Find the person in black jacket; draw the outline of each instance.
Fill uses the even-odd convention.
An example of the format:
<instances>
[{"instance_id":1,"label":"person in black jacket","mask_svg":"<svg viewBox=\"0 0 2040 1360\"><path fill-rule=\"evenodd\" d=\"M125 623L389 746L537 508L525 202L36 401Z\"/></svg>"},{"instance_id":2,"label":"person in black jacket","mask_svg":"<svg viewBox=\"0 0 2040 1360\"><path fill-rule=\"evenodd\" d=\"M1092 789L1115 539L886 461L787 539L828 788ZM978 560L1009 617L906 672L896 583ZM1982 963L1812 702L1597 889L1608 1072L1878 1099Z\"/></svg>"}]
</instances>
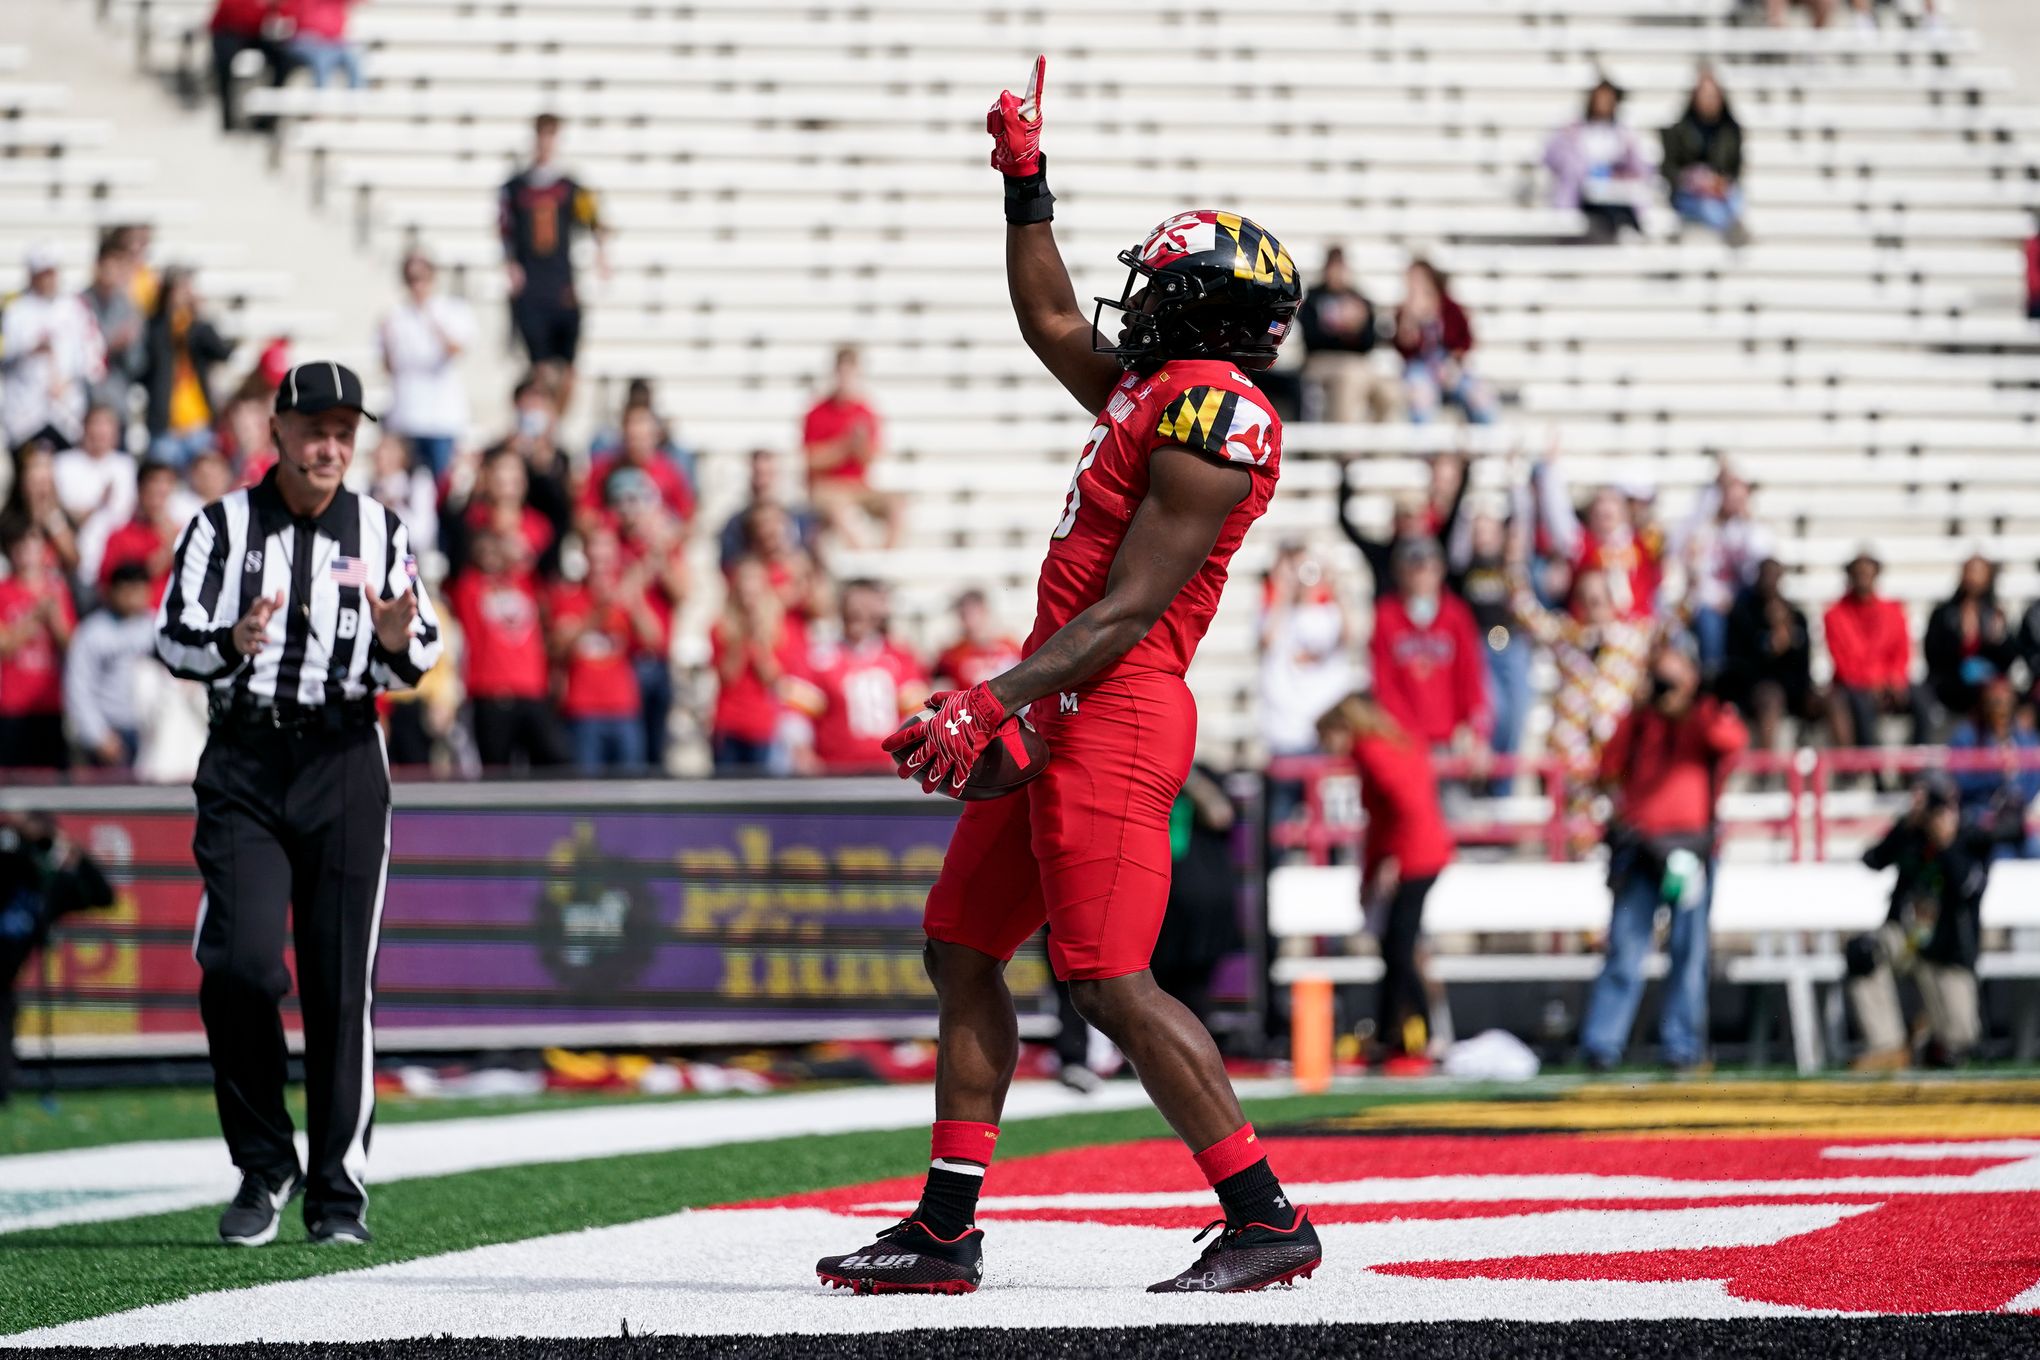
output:
<instances>
[{"instance_id":1,"label":"person in black jacket","mask_svg":"<svg viewBox=\"0 0 2040 1360\"><path fill-rule=\"evenodd\" d=\"M1353 284L1341 246L1327 249L1321 282L1307 293L1297 315L1306 354L1304 375L1322 394L1320 418L1333 423L1353 423L1364 420L1382 421L1401 418L1403 393L1399 374L1377 368L1372 357L1380 337L1379 315L1370 300Z\"/></svg>"},{"instance_id":2,"label":"person in black jacket","mask_svg":"<svg viewBox=\"0 0 2040 1360\"><path fill-rule=\"evenodd\" d=\"M213 447L216 439L211 377L214 367L232 355L235 345L223 337L206 316L189 269L167 269L146 332L146 423L151 442L149 457L181 469L196 455Z\"/></svg>"},{"instance_id":3,"label":"person in black jacket","mask_svg":"<svg viewBox=\"0 0 2040 1360\"><path fill-rule=\"evenodd\" d=\"M57 832L48 816L38 813L0 813L0 1107L8 1103L14 1083L15 982L31 954L48 944L52 926L62 916L76 910L112 905L114 893L96 862Z\"/></svg>"},{"instance_id":4,"label":"person in black jacket","mask_svg":"<svg viewBox=\"0 0 2040 1360\"><path fill-rule=\"evenodd\" d=\"M1717 685L1721 696L1751 718L1757 750L1776 750L1781 720L1788 714L1804 720L1817 717L1818 697L1812 681L1810 635L1806 615L1782 595L1784 568L1775 558L1760 562L1755 581L1735 598L1726 620L1725 662Z\"/></svg>"},{"instance_id":5,"label":"person in black jacket","mask_svg":"<svg viewBox=\"0 0 2040 1360\"><path fill-rule=\"evenodd\" d=\"M1743 133L1711 68L1701 69L1684 114L1677 122L1661 130L1661 170L1670 188L1672 205L1684 221L1698 223L1721 233L1734 246L1746 243L1749 235L1743 222L1744 202L1739 182L1742 172Z\"/></svg>"},{"instance_id":6,"label":"person in black jacket","mask_svg":"<svg viewBox=\"0 0 2040 1360\"><path fill-rule=\"evenodd\" d=\"M1979 554L1964 561L1956 591L1929 615L1923 646L1929 686L1951 720L1973 717L1983 685L2007 673L2017 656L2017 642L1996 594L1997 566Z\"/></svg>"},{"instance_id":7,"label":"person in black jacket","mask_svg":"<svg viewBox=\"0 0 2040 1360\"><path fill-rule=\"evenodd\" d=\"M1877 932L1851 940L1846 949L1850 993L1865 1040L1865 1051L1854 1063L1856 1070L1892 1070L1908 1066L1912 1057L1895 981L1898 974L1911 975L1919 988L1937 1063L1959 1063L1981 1038L1981 1020L1975 969L1980 947L1980 909L1997 846L2018 834L2017 818L1964 819L1957 790L1941 775L1928 775L1915 782L1910 809L1863 858L1868 868L1896 870L1889 915Z\"/></svg>"}]
</instances>

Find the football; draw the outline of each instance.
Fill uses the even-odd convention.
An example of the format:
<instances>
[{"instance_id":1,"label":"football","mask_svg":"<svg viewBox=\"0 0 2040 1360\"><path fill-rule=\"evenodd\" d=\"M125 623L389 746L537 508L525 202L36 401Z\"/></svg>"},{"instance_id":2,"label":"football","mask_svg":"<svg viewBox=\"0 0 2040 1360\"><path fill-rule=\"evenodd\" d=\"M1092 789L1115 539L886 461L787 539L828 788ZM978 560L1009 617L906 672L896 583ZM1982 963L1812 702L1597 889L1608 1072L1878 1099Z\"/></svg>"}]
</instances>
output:
<instances>
[{"instance_id":1,"label":"football","mask_svg":"<svg viewBox=\"0 0 2040 1360\"><path fill-rule=\"evenodd\" d=\"M1014 716L1002 723L981 755L964 785L955 795L965 801L989 800L1012 793L1041 774L1049 763L1050 749L1046 742L1024 717ZM927 722L935 716L935 709L924 708L902 723L902 729Z\"/></svg>"}]
</instances>

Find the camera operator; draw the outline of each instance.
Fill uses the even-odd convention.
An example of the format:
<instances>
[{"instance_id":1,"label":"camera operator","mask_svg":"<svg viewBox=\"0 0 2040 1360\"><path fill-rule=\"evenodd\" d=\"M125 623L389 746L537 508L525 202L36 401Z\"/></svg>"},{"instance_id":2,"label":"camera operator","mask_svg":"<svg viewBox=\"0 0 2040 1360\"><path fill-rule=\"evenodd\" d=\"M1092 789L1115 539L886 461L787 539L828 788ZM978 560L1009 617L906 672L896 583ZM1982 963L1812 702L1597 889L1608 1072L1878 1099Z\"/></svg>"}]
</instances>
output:
<instances>
[{"instance_id":1,"label":"camera operator","mask_svg":"<svg viewBox=\"0 0 2040 1360\"><path fill-rule=\"evenodd\" d=\"M1943 776L1929 774L1914 782L1910 809L1863 858L1872 870L1897 869L1887 921L1873 934L1854 937L1845 948L1850 994L1867 1047L1851 1066L1860 1071L1895 1071L1910 1066L1913 1051L1904 1025L1896 977L1909 974L1919 989L1931 1043L1930 1061L1938 1065L1957 1065L1982 1037L1976 965L1980 944L1980 907L1997 848L2022 836L2023 807L1982 809L1965 818L1956 787Z\"/></svg>"},{"instance_id":2,"label":"camera operator","mask_svg":"<svg viewBox=\"0 0 2040 1360\"><path fill-rule=\"evenodd\" d=\"M1581 1049L1590 1067L1607 1070L1621 1059L1644 988L1643 966L1649 953L1659 906L1672 909L1668 946L1670 961L1659 1023L1665 1060L1676 1069L1703 1068L1707 1034L1708 914L1716 865L1716 807L1723 765L1747 746L1749 734L1734 708L1700 689L1698 659L1690 637L1678 633L1661 639L1652 650L1645 690L1603 749L1599 781L1611 790L1615 802L1607 833L1613 906L1603 970L1592 989L1582 1027Z\"/></svg>"},{"instance_id":3,"label":"camera operator","mask_svg":"<svg viewBox=\"0 0 2040 1360\"><path fill-rule=\"evenodd\" d=\"M15 1061L13 1042L17 1004L14 990L22 967L32 954L47 945L54 921L69 912L112 905L113 891L96 863L57 832L49 818L41 813L0 813L0 1106L8 1102L13 1088Z\"/></svg>"}]
</instances>

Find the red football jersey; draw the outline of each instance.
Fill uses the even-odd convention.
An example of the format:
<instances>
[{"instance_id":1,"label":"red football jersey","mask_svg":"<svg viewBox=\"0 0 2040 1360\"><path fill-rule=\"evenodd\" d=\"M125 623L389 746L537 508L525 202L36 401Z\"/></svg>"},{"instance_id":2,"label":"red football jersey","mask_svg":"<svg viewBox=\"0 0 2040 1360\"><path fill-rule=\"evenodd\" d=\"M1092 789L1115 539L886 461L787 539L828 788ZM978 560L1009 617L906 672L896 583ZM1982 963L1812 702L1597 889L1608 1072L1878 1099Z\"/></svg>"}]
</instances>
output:
<instances>
[{"instance_id":1,"label":"red football jersey","mask_svg":"<svg viewBox=\"0 0 2040 1360\"><path fill-rule=\"evenodd\" d=\"M1173 361L1154 375L1127 374L1116 387L1084 447L1039 578L1036 624L1023 649L1028 654L1104 594L1109 571L1133 516L1149 490L1149 457L1162 446L1181 445L1215 459L1239 464L1254 473L1250 491L1228 516L1205 564L1192 576L1161 619L1123 658L1090 681L1127 668L1184 674L1217 608L1231 558L1252 522L1266 511L1279 475L1281 423L1265 396L1232 363L1221 360Z\"/></svg>"},{"instance_id":2,"label":"red football jersey","mask_svg":"<svg viewBox=\"0 0 2040 1360\"><path fill-rule=\"evenodd\" d=\"M927 696L928 682L923 666L910 652L887 639L876 637L857 647L831 641L812 647L795 690L796 703L813 718L813 754L831 770L891 770L892 762L880 745Z\"/></svg>"},{"instance_id":3,"label":"red football jersey","mask_svg":"<svg viewBox=\"0 0 2040 1360\"><path fill-rule=\"evenodd\" d=\"M965 640L959 641L943 652L936 662L934 675L938 681L947 681L956 688L969 688L989 680L1009 669L1021 659L1020 646L1007 636L1002 636L982 645Z\"/></svg>"}]
</instances>

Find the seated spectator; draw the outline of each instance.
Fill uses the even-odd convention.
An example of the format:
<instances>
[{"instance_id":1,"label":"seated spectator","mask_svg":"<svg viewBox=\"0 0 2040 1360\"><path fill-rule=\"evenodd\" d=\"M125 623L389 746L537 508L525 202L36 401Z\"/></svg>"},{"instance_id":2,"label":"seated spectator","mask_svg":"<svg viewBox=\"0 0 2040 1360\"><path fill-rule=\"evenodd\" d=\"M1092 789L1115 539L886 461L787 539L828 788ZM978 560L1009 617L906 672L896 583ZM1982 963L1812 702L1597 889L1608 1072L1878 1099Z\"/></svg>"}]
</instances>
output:
<instances>
[{"instance_id":1,"label":"seated spectator","mask_svg":"<svg viewBox=\"0 0 2040 1360\"><path fill-rule=\"evenodd\" d=\"M1910 630L1903 605L1876 593L1882 563L1865 551L1860 553L1846 566L1847 592L1823 615L1824 635L1833 670L1833 692L1829 711L1835 746L1866 747L1878 744L1877 719L1884 714L1904 714L1910 718L1910 744L1923 745L1929 741L1930 713L1926 689L1913 682Z\"/></svg>"},{"instance_id":2,"label":"seated spectator","mask_svg":"<svg viewBox=\"0 0 2040 1360\"><path fill-rule=\"evenodd\" d=\"M1353 661L1356 623L1341 603L1321 564L1299 543L1283 543L1267 577L1256 637L1259 656L1258 707L1263 744L1271 757L1311 754L1319 748L1318 715L1325 713L1352 691L1356 678ZM1271 789L1271 802L1288 802L1295 789ZM1288 806L1270 813L1279 822Z\"/></svg>"},{"instance_id":3,"label":"seated spectator","mask_svg":"<svg viewBox=\"0 0 2040 1360\"><path fill-rule=\"evenodd\" d=\"M831 583L812 553L797 540L790 512L776 505L759 505L748 512L746 534L755 555L765 567L772 585L789 614L811 625L831 613Z\"/></svg>"},{"instance_id":4,"label":"seated spectator","mask_svg":"<svg viewBox=\"0 0 2040 1360\"><path fill-rule=\"evenodd\" d=\"M172 503L179 486L176 470L163 463L144 462L138 473L136 510L133 519L110 535L101 559L98 587L102 592L109 587L113 573L125 563L142 565L151 582L152 603L160 600L168 582L176 540L187 522L176 516Z\"/></svg>"},{"instance_id":5,"label":"seated spectator","mask_svg":"<svg viewBox=\"0 0 2040 1360\"><path fill-rule=\"evenodd\" d=\"M59 260L51 250L38 246L27 253L27 288L9 300L0 316L0 420L9 450L19 451L33 441L46 441L54 448L68 448L79 440L91 386L104 378L106 358L104 344L89 309L78 295L60 292Z\"/></svg>"},{"instance_id":6,"label":"seated spectator","mask_svg":"<svg viewBox=\"0 0 2040 1360\"><path fill-rule=\"evenodd\" d=\"M472 538L470 569L450 581L445 589L450 609L460 628L465 687L470 701L472 728L477 757L487 769L541 769L564 764L565 754L551 705L548 654L538 581L530 566L528 545L517 532L507 536L485 528Z\"/></svg>"},{"instance_id":7,"label":"seated spectator","mask_svg":"<svg viewBox=\"0 0 2040 1360\"><path fill-rule=\"evenodd\" d=\"M74 577L82 584L98 580L100 560L110 533L130 519L135 509L137 471L134 457L120 446L121 418L111 407L93 406L86 415L80 446L57 454L52 467L55 495L69 522L76 524L77 565Z\"/></svg>"},{"instance_id":8,"label":"seated spectator","mask_svg":"<svg viewBox=\"0 0 2040 1360\"><path fill-rule=\"evenodd\" d=\"M1724 637L1725 655L1718 688L1722 697L1737 706L1753 725L1757 750L1776 751L1782 718L1788 714L1806 721L1818 717L1819 703L1811 678L1811 641L1807 617L1782 594L1783 565L1768 557L1759 564L1754 582L1739 595L1727 615Z\"/></svg>"},{"instance_id":9,"label":"seated spectator","mask_svg":"<svg viewBox=\"0 0 2040 1360\"><path fill-rule=\"evenodd\" d=\"M79 297L97 328L105 354L102 376L89 384L89 402L115 411L119 425L115 442L125 445L132 387L146 367L145 319L133 296L134 258L121 244L115 232L103 238L97 254L92 281Z\"/></svg>"},{"instance_id":10,"label":"seated spectator","mask_svg":"<svg viewBox=\"0 0 2040 1360\"><path fill-rule=\"evenodd\" d=\"M778 748L787 711L785 699L787 680L803 666L808 643L804 626L784 610L763 564L754 558L741 558L731 566L724 613L710 631L711 655L719 684L710 729L713 763L717 774L776 772L782 761Z\"/></svg>"},{"instance_id":11,"label":"seated spectator","mask_svg":"<svg viewBox=\"0 0 2040 1360\"><path fill-rule=\"evenodd\" d=\"M1796 0L1808 10L1814 28L1826 28L1840 8L1840 0ZM1786 25L1788 9L1795 0L1764 0L1767 21L1773 28Z\"/></svg>"},{"instance_id":12,"label":"seated spectator","mask_svg":"<svg viewBox=\"0 0 2040 1360\"><path fill-rule=\"evenodd\" d=\"M1340 529L1360 552L1370 574L1374 597L1379 600L1394 588L1390 560L1396 545L1411 539L1441 537L1450 511L1465 485L1465 459L1459 454L1434 455L1430 464L1431 482L1428 494L1406 493L1395 498L1390 534L1385 538L1372 535L1352 513L1353 495L1352 473L1356 460L1342 459L1340 465L1341 486L1337 502Z\"/></svg>"},{"instance_id":13,"label":"seated spectator","mask_svg":"<svg viewBox=\"0 0 2040 1360\"><path fill-rule=\"evenodd\" d=\"M625 477L612 478L617 534L625 578L624 589L632 599L641 596L657 622L656 636L633 636L631 660L639 682L641 719L648 762L656 769L663 769L669 738L669 718L673 702L672 651L675 618L687 595L690 580L684 524L673 514L649 479L637 477L634 490L624 491Z\"/></svg>"},{"instance_id":14,"label":"seated spectator","mask_svg":"<svg viewBox=\"0 0 2040 1360\"><path fill-rule=\"evenodd\" d=\"M599 462L620 451L624 441L623 420L631 412L642 408L658 416L658 404L652 379L640 376L629 380L619 418L616 424L599 431L589 446L590 462ZM659 451L669 462L673 463L690 489L698 484L696 472L698 460L696 453L678 442L671 424L660 418Z\"/></svg>"},{"instance_id":15,"label":"seated spectator","mask_svg":"<svg viewBox=\"0 0 2040 1360\"><path fill-rule=\"evenodd\" d=\"M2020 714L2010 682L1996 678L1983 686L1976 717L1958 722L1949 735L1950 750L1997 754L2002 760L1998 768L1967 768L1956 771L1953 780L1965 822L2002 828L2006 834L1996 857L2033 857L2040 852L2040 839L2027 831L2028 812L2040 794L2040 737Z\"/></svg>"},{"instance_id":16,"label":"seated spectator","mask_svg":"<svg viewBox=\"0 0 2040 1360\"><path fill-rule=\"evenodd\" d=\"M930 693L926 672L916 656L889 637L890 603L884 587L873 581L851 581L843 587L840 609L840 630L836 639L814 642L788 689L791 705L809 720L809 731L795 733L794 767L802 774L892 772L893 762L880 745L908 715L919 710Z\"/></svg>"},{"instance_id":17,"label":"seated spectator","mask_svg":"<svg viewBox=\"0 0 2040 1360\"><path fill-rule=\"evenodd\" d=\"M1589 573L1601 574L1617 612L1627 619L1653 618L1663 577L1664 538L1654 525L1638 519L1638 501L1648 501L1647 487L1605 487L1595 494L1583 516L1574 509L1570 490L1555 452L1550 452L1532 472L1544 545L1552 555L1567 563L1575 580Z\"/></svg>"},{"instance_id":18,"label":"seated spectator","mask_svg":"<svg viewBox=\"0 0 2040 1360\"><path fill-rule=\"evenodd\" d=\"M663 454L664 433L656 414L646 405L626 409L622 424L622 443L615 453L595 460L581 495L582 524L586 524L590 515L607 515L613 525L618 508L619 478L634 477L649 482L674 518L684 525L694 517L695 492L677 465Z\"/></svg>"},{"instance_id":19,"label":"seated spectator","mask_svg":"<svg viewBox=\"0 0 2040 1360\"><path fill-rule=\"evenodd\" d=\"M938 690L967 689L991 679L1013 667L1021 658L1020 642L1000 628L984 591L974 588L961 593L953 606L957 624L957 638L936 660L933 683Z\"/></svg>"},{"instance_id":20,"label":"seated spectator","mask_svg":"<svg viewBox=\"0 0 2040 1360\"><path fill-rule=\"evenodd\" d=\"M17 452L14 462L13 481L0 514L0 524L22 524L37 527L55 569L66 577L75 577L81 556L74 522L64 508L57 487L54 456L48 443L38 439Z\"/></svg>"},{"instance_id":21,"label":"seated spectator","mask_svg":"<svg viewBox=\"0 0 2040 1360\"><path fill-rule=\"evenodd\" d=\"M1469 752L1486 749L1491 717L1482 644L1467 606L1445 588L1443 555L1434 539L1412 539L1397 546L1392 562L1395 591L1377 602L1370 648L1375 698L1403 730L1430 747Z\"/></svg>"},{"instance_id":22,"label":"seated spectator","mask_svg":"<svg viewBox=\"0 0 2040 1360\"><path fill-rule=\"evenodd\" d=\"M136 669L154 662L155 626L148 573L142 564L124 563L111 575L103 605L78 625L65 658L63 684L64 710L72 742L84 764L104 769L122 769L133 765L139 749L140 719L136 704Z\"/></svg>"},{"instance_id":23,"label":"seated spectator","mask_svg":"<svg viewBox=\"0 0 2040 1360\"><path fill-rule=\"evenodd\" d=\"M466 436L470 412L460 361L476 339L476 320L466 302L439 292L436 266L426 254L413 250L402 262L403 298L383 316L377 330L377 342L391 385L388 408L381 417L385 431L402 437L415 461L427 468L436 479L446 475L458 442Z\"/></svg>"},{"instance_id":24,"label":"seated spectator","mask_svg":"<svg viewBox=\"0 0 2040 1360\"><path fill-rule=\"evenodd\" d=\"M278 13L290 26L290 35L283 45L285 54L291 64L309 69L314 87L325 88L336 75L344 75L349 88L361 89L364 82L359 48L347 40L346 34L350 11L356 0L278 0Z\"/></svg>"},{"instance_id":25,"label":"seated spectator","mask_svg":"<svg viewBox=\"0 0 2040 1360\"><path fill-rule=\"evenodd\" d=\"M1547 142L1542 162L1551 175L1550 203L1556 208L1580 210L1586 217L1590 239L1603 243L1615 241L1622 230L1641 231L1638 207L1648 199L1647 169L1636 134L1621 121L1620 108L1625 92L1604 77L1588 93L1582 118L1554 130Z\"/></svg>"},{"instance_id":26,"label":"seated spectator","mask_svg":"<svg viewBox=\"0 0 2040 1360\"><path fill-rule=\"evenodd\" d=\"M1740 181L1742 170L1742 131L1711 68L1702 68L1681 120L1661 130L1661 171L1670 189L1672 206L1684 221L1700 224L1721 234L1733 245L1745 245L1749 238L1743 219L1744 204Z\"/></svg>"},{"instance_id":27,"label":"seated spectator","mask_svg":"<svg viewBox=\"0 0 2040 1360\"><path fill-rule=\"evenodd\" d=\"M1298 315L1306 356L1303 374L1320 394L1318 418L1339 424L1393 419L1402 415L1402 388L1393 375L1382 372L1372 357L1379 339L1379 323L1373 303L1353 285L1341 247L1327 249L1321 282L1307 293Z\"/></svg>"},{"instance_id":28,"label":"seated spectator","mask_svg":"<svg viewBox=\"0 0 2040 1360\"><path fill-rule=\"evenodd\" d=\"M865 515L884 525L884 545L889 548L898 546L903 508L898 498L870 486L869 473L882 448L880 420L864 394L859 352L847 346L836 351L833 387L807 411L803 424L803 447L807 465L810 501L831 531L845 543L857 547L869 546L864 519Z\"/></svg>"},{"instance_id":29,"label":"seated spectator","mask_svg":"<svg viewBox=\"0 0 2040 1360\"><path fill-rule=\"evenodd\" d=\"M1713 676L1723 664L1728 613L1738 597L1755 581L1759 566L1771 553L1774 541L1770 530L1751 513L1751 487L1723 465L1714 484L1697 499L1687 520L1673 533L1667 551L1687 567L1689 619L1699 650L1704 675Z\"/></svg>"},{"instance_id":30,"label":"seated spectator","mask_svg":"<svg viewBox=\"0 0 2040 1360\"><path fill-rule=\"evenodd\" d=\"M1997 566L1980 555L1973 555L1963 563L1956 592L1933 611L1928 620L1923 647L1929 688L1951 720L1974 716L1977 697L1986 683L2007 674L2016 654L2016 642L1996 595Z\"/></svg>"},{"instance_id":31,"label":"seated spectator","mask_svg":"<svg viewBox=\"0 0 2040 1360\"><path fill-rule=\"evenodd\" d=\"M241 127L233 65L243 51L260 52L268 69L270 85L280 86L289 72L289 59L281 44L271 37L270 28L276 14L278 0L217 0L209 24L213 77L221 108L222 131L232 133Z\"/></svg>"},{"instance_id":32,"label":"seated spectator","mask_svg":"<svg viewBox=\"0 0 2040 1360\"><path fill-rule=\"evenodd\" d=\"M413 462L407 440L386 431L375 442L367 491L371 498L397 512L407 529L411 551L420 558L438 549L438 490L430 467Z\"/></svg>"},{"instance_id":33,"label":"seated spectator","mask_svg":"<svg viewBox=\"0 0 2040 1360\"><path fill-rule=\"evenodd\" d=\"M1497 403L1490 388L1472 372L1470 353L1474 346L1473 330L1464 311L1450 295L1447 279L1422 257L1412 260L1406 272L1406 294L1395 320L1394 343L1404 362L1404 382L1408 412L1413 423L1426 424L1435 420L1443 402L1458 406L1468 421L1479 425L1493 422Z\"/></svg>"},{"instance_id":34,"label":"seated spectator","mask_svg":"<svg viewBox=\"0 0 2040 1360\"><path fill-rule=\"evenodd\" d=\"M50 552L43 530L31 523L9 519L0 530L0 546L11 571L0 583L0 768L64 769L69 761L62 719L64 711L63 667L77 621L69 590Z\"/></svg>"},{"instance_id":35,"label":"seated spectator","mask_svg":"<svg viewBox=\"0 0 2040 1360\"><path fill-rule=\"evenodd\" d=\"M181 469L198 451L212 446L215 440L211 376L215 366L232 355L234 346L217 331L207 315L189 269L168 269L147 332L147 420L151 458Z\"/></svg>"},{"instance_id":36,"label":"seated spectator","mask_svg":"<svg viewBox=\"0 0 2040 1360\"><path fill-rule=\"evenodd\" d=\"M779 453L769 448L756 448L749 454L749 501L725 522L719 538L719 564L726 573L742 557L758 551L747 532L748 517L753 509L763 506L779 507L791 518L795 536L801 545L810 551L814 548L815 526L813 514L789 504L786 500Z\"/></svg>"},{"instance_id":37,"label":"seated spectator","mask_svg":"<svg viewBox=\"0 0 2040 1360\"><path fill-rule=\"evenodd\" d=\"M556 584L548 594L549 629L553 653L564 675L559 708L566 721L574 765L583 775L641 771L646 763L638 681L630 656L635 645L655 645L660 627L645 599L642 584L623 569L616 532L599 526L583 538L588 570L581 582Z\"/></svg>"}]
</instances>

